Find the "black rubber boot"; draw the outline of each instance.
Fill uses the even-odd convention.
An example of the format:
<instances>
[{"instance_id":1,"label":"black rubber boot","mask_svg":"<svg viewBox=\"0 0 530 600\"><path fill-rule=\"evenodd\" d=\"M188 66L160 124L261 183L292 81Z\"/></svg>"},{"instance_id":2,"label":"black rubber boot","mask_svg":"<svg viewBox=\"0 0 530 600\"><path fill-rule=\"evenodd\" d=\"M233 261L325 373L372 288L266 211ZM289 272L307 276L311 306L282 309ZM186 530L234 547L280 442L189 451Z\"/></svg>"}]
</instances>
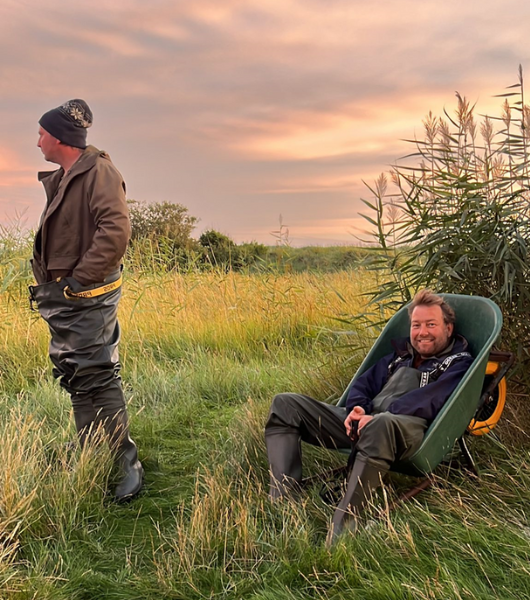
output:
<instances>
[{"instance_id":1,"label":"black rubber boot","mask_svg":"<svg viewBox=\"0 0 530 600\"><path fill-rule=\"evenodd\" d=\"M136 496L140 491L143 485L144 471L141 462L138 460L137 447L128 434L122 442L117 450L117 455L116 462L119 469L119 481L114 492L115 501L122 502L130 500Z\"/></svg>"},{"instance_id":2,"label":"black rubber boot","mask_svg":"<svg viewBox=\"0 0 530 600\"><path fill-rule=\"evenodd\" d=\"M72 394L71 397L73 412L79 443L82 449L84 447L90 435L94 433L94 429L96 426L96 421L97 417L95 409L93 405L92 398L86 394Z\"/></svg>"},{"instance_id":3,"label":"black rubber boot","mask_svg":"<svg viewBox=\"0 0 530 600\"><path fill-rule=\"evenodd\" d=\"M299 433L293 433L288 432L268 435L265 436L269 464L271 473L269 495L272 500L282 497L298 490L302 476L301 445Z\"/></svg>"},{"instance_id":4,"label":"black rubber boot","mask_svg":"<svg viewBox=\"0 0 530 600\"><path fill-rule=\"evenodd\" d=\"M119 479L114 494L116 501L126 501L131 499L142 489L144 471L138 458L137 447L129 435L128 419L124 408L119 408L115 414L102 419L100 415L104 412L101 408L97 413L92 400L88 395L75 394L71 396L74 410L74 417L80 445L84 447L90 437L96 434L98 430L103 426L111 448L115 454ZM114 395L119 396L118 390L114 390Z\"/></svg>"},{"instance_id":5,"label":"black rubber boot","mask_svg":"<svg viewBox=\"0 0 530 600\"><path fill-rule=\"evenodd\" d=\"M117 382L112 386L98 392L94 397L93 401L97 414L97 424L102 423L111 449L114 453L119 478L114 493L115 501L126 501L131 499L142 489L144 472L138 457L137 448L129 433L129 423L121 384Z\"/></svg>"},{"instance_id":6,"label":"black rubber boot","mask_svg":"<svg viewBox=\"0 0 530 600\"><path fill-rule=\"evenodd\" d=\"M355 531L357 527L357 518L375 491L382 484L382 479L389 469L382 464L377 464L373 462L368 462L363 457L358 455L355 461L351 472L349 476L346 491L334 514L329 532L326 541L328 547L332 546L346 527L351 531Z\"/></svg>"},{"instance_id":7,"label":"black rubber boot","mask_svg":"<svg viewBox=\"0 0 530 600\"><path fill-rule=\"evenodd\" d=\"M103 421L104 428L108 438L111 449L115 454L115 459L118 470L118 481L114 493L114 497L116 501L126 501L131 499L142 489L144 472L138 457L137 448L134 442L129 435L128 417L125 410L119 410L112 418L108 418Z\"/></svg>"}]
</instances>

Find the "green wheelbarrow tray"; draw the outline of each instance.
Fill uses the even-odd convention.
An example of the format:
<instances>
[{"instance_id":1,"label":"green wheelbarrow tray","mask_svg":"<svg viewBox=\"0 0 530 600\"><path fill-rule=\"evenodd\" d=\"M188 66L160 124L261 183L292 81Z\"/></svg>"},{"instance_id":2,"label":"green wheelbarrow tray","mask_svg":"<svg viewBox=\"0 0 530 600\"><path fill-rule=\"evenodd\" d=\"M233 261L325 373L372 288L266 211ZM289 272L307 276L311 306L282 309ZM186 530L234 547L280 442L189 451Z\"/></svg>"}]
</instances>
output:
<instances>
[{"instance_id":1,"label":"green wheelbarrow tray","mask_svg":"<svg viewBox=\"0 0 530 600\"><path fill-rule=\"evenodd\" d=\"M432 472L453 449L458 439L464 453L468 452L462 437L475 414L479 405L490 350L499 336L502 326L502 314L495 302L482 297L451 294L439 294L449 303L456 313L456 322L455 331L466 338L469 344L469 350L475 360L426 432L422 444L416 453L407 460L394 463L392 470L404 474L416 476L424 476ZM338 406L345 406L349 391L358 377L381 358L393 352L390 340L410 336L410 327L407 307L405 306L392 317L368 354L338 402Z\"/></svg>"}]
</instances>

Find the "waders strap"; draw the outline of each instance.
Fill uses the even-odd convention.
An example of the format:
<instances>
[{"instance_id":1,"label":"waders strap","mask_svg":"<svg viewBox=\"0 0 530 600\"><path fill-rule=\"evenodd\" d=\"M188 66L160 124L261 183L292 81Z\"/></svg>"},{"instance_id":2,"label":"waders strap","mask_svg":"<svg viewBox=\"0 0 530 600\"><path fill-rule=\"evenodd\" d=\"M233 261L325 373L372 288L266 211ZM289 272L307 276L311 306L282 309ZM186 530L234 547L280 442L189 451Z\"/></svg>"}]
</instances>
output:
<instances>
[{"instance_id":1,"label":"waders strap","mask_svg":"<svg viewBox=\"0 0 530 600\"><path fill-rule=\"evenodd\" d=\"M104 285L98 288L93 289L79 292L73 292L67 285L63 291L65 298L72 300L86 298L92 298L97 297L115 290L119 288L122 284L122 275L115 281Z\"/></svg>"},{"instance_id":2,"label":"waders strap","mask_svg":"<svg viewBox=\"0 0 530 600\"><path fill-rule=\"evenodd\" d=\"M35 312L34 303L36 301L34 293L34 287L36 286L30 286L28 287L29 291L29 298L30 310L34 312Z\"/></svg>"}]
</instances>

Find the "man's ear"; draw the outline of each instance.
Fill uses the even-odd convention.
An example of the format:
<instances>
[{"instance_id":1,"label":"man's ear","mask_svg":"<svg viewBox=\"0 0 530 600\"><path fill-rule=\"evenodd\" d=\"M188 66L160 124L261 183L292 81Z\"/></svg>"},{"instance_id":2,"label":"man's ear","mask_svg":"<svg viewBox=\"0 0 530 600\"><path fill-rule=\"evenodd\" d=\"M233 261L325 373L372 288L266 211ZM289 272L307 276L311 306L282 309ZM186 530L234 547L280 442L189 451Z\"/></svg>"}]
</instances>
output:
<instances>
[{"instance_id":1,"label":"man's ear","mask_svg":"<svg viewBox=\"0 0 530 600\"><path fill-rule=\"evenodd\" d=\"M452 337L454 332L454 324L452 323L448 323L447 325L449 333L449 337Z\"/></svg>"}]
</instances>

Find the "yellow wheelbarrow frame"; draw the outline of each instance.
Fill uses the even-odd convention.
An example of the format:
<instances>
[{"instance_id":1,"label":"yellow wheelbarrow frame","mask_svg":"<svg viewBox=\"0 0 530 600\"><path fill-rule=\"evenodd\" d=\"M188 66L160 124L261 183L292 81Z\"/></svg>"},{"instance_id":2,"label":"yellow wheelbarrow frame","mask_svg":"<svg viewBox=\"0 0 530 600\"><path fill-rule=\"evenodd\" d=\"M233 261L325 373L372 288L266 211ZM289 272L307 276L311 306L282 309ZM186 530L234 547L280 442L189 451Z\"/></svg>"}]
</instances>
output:
<instances>
[{"instance_id":1,"label":"yellow wheelbarrow frame","mask_svg":"<svg viewBox=\"0 0 530 600\"><path fill-rule=\"evenodd\" d=\"M514 354L507 352L492 350L489 355L481 397L479 405L474 417L471 421L467 428L468 433L475 436L479 436L484 435L492 431L499 421L505 406L506 400L507 387L505 375L512 366L515 360Z\"/></svg>"}]
</instances>

